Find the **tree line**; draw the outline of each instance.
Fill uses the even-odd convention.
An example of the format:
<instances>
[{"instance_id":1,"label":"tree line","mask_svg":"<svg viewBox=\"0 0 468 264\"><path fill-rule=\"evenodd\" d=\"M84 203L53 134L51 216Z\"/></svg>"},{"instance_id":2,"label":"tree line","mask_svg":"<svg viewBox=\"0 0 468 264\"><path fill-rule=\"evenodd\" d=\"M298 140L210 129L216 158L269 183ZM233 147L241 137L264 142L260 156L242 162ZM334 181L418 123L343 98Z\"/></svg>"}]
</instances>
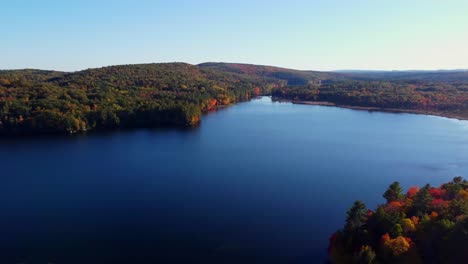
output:
<instances>
[{"instance_id":1,"label":"tree line","mask_svg":"<svg viewBox=\"0 0 468 264\"><path fill-rule=\"evenodd\" d=\"M399 80L394 81L382 80L337 80L320 85L290 86L273 89L272 94L275 98L297 101L324 101L342 105L367 107L388 108L406 110L415 110L439 113L442 115L447 114L451 114L466 118L468 118L468 83L457 83Z\"/></svg>"},{"instance_id":2,"label":"tree line","mask_svg":"<svg viewBox=\"0 0 468 264\"><path fill-rule=\"evenodd\" d=\"M346 222L343 228L332 235L330 239L329 253L332 263L361 263L365 264L388 263L468 263L468 255L466 251L468 247L468 182L461 177L456 177L451 181L436 188L427 184L421 188L412 187L405 193L398 182L392 183L383 195L386 200L385 204L378 206L375 211L367 209L364 203L360 201L356 201L346 214Z\"/></svg>"},{"instance_id":3,"label":"tree line","mask_svg":"<svg viewBox=\"0 0 468 264\"><path fill-rule=\"evenodd\" d=\"M0 71L0 134L47 133L71 133L83 131L138 127L163 126L194 126L198 124L202 113L223 105L227 105L246 100L258 95L271 95L275 98L297 101L326 101L341 105L426 111L431 113L448 114L468 118L468 73L441 74L427 73L409 79L400 79L407 75L386 79L385 74L350 75L326 72L300 71L268 66L242 64L208 63L197 65L181 63L165 63L112 66L69 73L65 72L33 70L18 70Z\"/></svg>"},{"instance_id":4,"label":"tree line","mask_svg":"<svg viewBox=\"0 0 468 264\"><path fill-rule=\"evenodd\" d=\"M196 66L182 63L129 65L107 67L71 73L31 70L9 71L0 71L0 134L74 132L132 127L142 127L167 125L176 126L194 126L200 122L200 114L221 105L226 105L249 99L254 96L262 94L276 85L275 81L242 74L225 72L214 69L202 69Z\"/></svg>"}]
</instances>

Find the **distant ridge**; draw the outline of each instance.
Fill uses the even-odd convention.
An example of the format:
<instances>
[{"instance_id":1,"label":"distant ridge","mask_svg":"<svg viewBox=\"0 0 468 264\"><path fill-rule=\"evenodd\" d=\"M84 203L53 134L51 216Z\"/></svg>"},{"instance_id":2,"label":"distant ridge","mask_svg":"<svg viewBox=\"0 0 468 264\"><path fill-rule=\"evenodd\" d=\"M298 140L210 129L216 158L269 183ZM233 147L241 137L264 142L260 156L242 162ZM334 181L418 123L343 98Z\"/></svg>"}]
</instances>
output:
<instances>
[{"instance_id":1,"label":"distant ridge","mask_svg":"<svg viewBox=\"0 0 468 264\"><path fill-rule=\"evenodd\" d=\"M122 70L126 68L164 67L168 65L183 65L193 70L196 69L203 71L213 71L234 74L238 74L249 78L262 79L266 81L279 81L286 85L296 85L319 84L326 82L342 80L365 80L410 81L423 81L436 82L457 83L468 82L468 69L451 69L429 70L356 70L350 69L330 71L297 70L273 66L238 63L208 62L195 65L182 62L173 62L169 63L158 63L130 64L110 66L106 66L99 68L92 68L84 70L72 72L32 69L0 70L0 74L10 74L15 73L30 76L27 78L50 79L71 74L81 74L98 70L101 72L106 71Z\"/></svg>"},{"instance_id":2,"label":"distant ridge","mask_svg":"<svg viewBox=\"0 0 468 264\"><path fill-rule=\"evenodd\" d=\"M247 64L235 63L229 63L210 62L206 63L198 64L199 67L207 69L214 69L226 72L230 72L240 74L246 74L252 76L258 76L277 79L287 81L287 85L305 85L311 83L318 83L324 80L328 80L340 78L338 74L330 72L310 71L304 71L271 66Z\"/></svg>"},{"instance_id":3,"label":"distant ridge","mask_svg":"<svg viewBox=\"0 0 468 264\"><path fill-rule=\"evenodd\" d=\"M369 73L398 72L402 72L421 73L431 73L450 72L467 72L468 70L468 69L448 69L428 70L361 70L349 69L346 69L342 70L334 70L330 72L343 73Z\"/></svg>"},{"instance_id":4,"label":"distant ridge","mask_svg":"<svg viewBox=\"0 0 468 264\"><path fill-rule=\"evenodd\" d=\"M311 83L316 83L321 81L350 79L359 80L420 80L436 82L468 82L468 69L450 69L428 70L369 70L347 69L328 71L300 70L285 68L276 66L241 63L209 62L201 63L196 65L182 62L170 62L166 63L151 63L114 65L69 72L61 71L33 69L0 69L0 73L19 73L31 76L36 76L40 78L65 75L66 74L78 74L83 72L101 69L121 69L127 67L147 67L170 65L183 65L190 66L206 70L213 70L251 76L251 77L285 81L289 85L303 85Z\"/></svg>"},{"instance_id":5,"label":"distant ridge","mask_svg":"<svg viewBox=\"0 0 468 264\"><path fill-rule=\"evenodd\" d=\"M422 81L443 82L457 83L460 82L468 82L468 70L462 69L458 69L456 70L419 70L397 71L378 71L356 70L348 70L336 71L336 73L340 74L348 78L359 80L418 80Z\"/></svg>"}]
</instances>

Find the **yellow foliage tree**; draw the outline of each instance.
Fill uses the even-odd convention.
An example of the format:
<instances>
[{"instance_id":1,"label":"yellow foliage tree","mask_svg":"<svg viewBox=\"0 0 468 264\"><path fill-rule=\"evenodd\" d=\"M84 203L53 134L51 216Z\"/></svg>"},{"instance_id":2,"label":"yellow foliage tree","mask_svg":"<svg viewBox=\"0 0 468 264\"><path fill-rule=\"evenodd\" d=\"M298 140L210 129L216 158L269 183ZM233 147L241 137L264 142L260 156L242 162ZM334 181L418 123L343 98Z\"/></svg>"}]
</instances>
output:
<instances>
[{"instance_id":1,"label":"yellow foliage tree","mask_svg":"<svg viewBox=\"0 0 468 264\"><path fill-rule=\"evenodd\" d=\"M405 218L404 220L403 218L402 225L404 232L412 232L416 230L415 224L411 219L407 218Z\"/></svg>"},{"instance_id":2,"label":"yellow foliage tree","mask_svg":"<svg viewBox=\"0 0 468 264\"><path fill-rule=\"evenodd\" d=\"M388 248L392 253L395 256L399 256L407 252L410 248L410 244L406 238L402 236L399 236L394 239L390 239L384 242L384 246Z\"/></svg>"},{"instance_id":3,"label":"yellow foliage tree","mask_svg":"<svg viewBox=\"0 0 468 264\"><path fill-rule=\"evenodd\" d=\"M462 191L461 189L457 195L457 198L465 200L468 200L468 190L466 190L462 189Z\"/></svg>"}]
</instances>

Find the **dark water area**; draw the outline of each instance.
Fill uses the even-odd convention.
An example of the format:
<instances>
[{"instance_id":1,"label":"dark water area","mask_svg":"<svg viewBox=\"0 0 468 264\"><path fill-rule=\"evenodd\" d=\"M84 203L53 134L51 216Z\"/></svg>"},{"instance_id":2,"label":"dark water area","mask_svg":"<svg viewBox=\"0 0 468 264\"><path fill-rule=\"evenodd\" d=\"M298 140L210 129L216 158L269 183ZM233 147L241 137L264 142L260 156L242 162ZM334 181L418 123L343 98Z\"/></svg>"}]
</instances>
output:
<instances>
[{"instance_id":1,"label":"dark water area","mask_svg":"<svg viewBox=\"0 0 468 264\"><path fill-rule=\"evenodd\" d=\"M271 102L268 96L205 115L199 128L188 130L169 129L157 130L139 130L81 135L0 139L0 263L260 263L324 263L329 235L343 225L346 211L357 198L372 208L383 201L382 194L391 182L398 181L406 188L427 183L438 185L458 175L468 177L468 122L425 115L380 113L321 106L298 105Z\"/></svg>"}]
</instances>

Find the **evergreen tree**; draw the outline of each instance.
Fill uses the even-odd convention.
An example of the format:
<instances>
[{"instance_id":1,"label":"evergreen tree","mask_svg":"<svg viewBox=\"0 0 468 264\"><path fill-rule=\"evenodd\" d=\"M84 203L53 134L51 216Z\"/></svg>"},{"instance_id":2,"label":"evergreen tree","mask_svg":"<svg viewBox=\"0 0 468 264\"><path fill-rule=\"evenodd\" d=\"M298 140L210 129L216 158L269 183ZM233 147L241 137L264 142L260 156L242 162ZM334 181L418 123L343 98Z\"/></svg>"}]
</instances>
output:
<instances>
[{"instance_id":1,"label":"evergreen tree","mask_svg":"<svg viewBox=\"0 0 468 264\"><path fill-rule=\"evenodd\" d=\"M364 203L360 201L355 201L354 205L347 211L346 223L345 230L348 231L355 231L362 227L364 224L366 220L367 213L367 209Z\"/></svg>"},{"instance_id":2,"label":"evergreen tree","mask_svg":"<svg viewBox=\"0 0 468 264\"><path fill-rule=\"evenodd\" d=\"M415 196L414 201L413 207L417 214L421 215L429 211L431 203L433 199L429 192L431 188L429 184L427 184L422 188L421 188Z\"/></svg>"},{"instance_id":3,"label":"evergreen tree","mask_svg":"<svg viewBox=\"0 0 468 264\"><path fill-rule=\"evenodd\" d=\"M400 182L395 182L391 184L387 190L383 195L383 197L387 200L388 204L389 202L401 200L403 196L402 189L399 183Z\"/></svg>"}]
</instances>

